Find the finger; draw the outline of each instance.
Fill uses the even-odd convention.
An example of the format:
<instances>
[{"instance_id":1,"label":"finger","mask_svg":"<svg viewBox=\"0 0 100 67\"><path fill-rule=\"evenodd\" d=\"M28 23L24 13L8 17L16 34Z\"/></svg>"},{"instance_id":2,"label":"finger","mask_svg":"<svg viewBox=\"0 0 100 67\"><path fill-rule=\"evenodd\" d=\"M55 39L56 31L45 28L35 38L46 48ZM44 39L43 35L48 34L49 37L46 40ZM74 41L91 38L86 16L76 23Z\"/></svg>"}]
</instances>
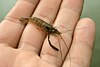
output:
<instances>
[{"instance_id":1,"label":"finger","mask_svg":"<svg viewBox=\"0 0 100 67\"><path fill-rule=\"evenodd\" d=\"M21 24L19 20L19 18L25 16L29 16L27 17L31 16L32 12L34 11L35 7L39 0L18 0L16 4L13 8L8 14L5 19L4 19L0 25L0 32L3 32L1 33L0 34L0 43L6 43L10 45L8 46L16 47L22 32L24 28L24 25Z\"/></svg>"},{"instance_id":2,"label":"finger","mask_svg":"<svg viewBox=\"0 0 100 67\"><path fill-rule=\"evenodd\" d=\"M83 18L85 19L80 20L77 25L76 28L77 29L78 28L82 28L84 29L75 30L74 35L74 36L71 48L69 52L71 56L71 57L70 61L67 56L66 61L65 59L64 63L63 67L65 67L69 66L70 63L71 65L71 67L91 67L88 65L90 65L92 54L94 40L95 34L95 24L93 20L92 22L92 20L88 18Z\"/></svg>"},{"instance_id":3,"label":"finger","mask_svg":"<svg viewBox=\"0 0 100 67\"><path fill-rule=\"evenodd\" d=\"M57 37L52 35L51 37L50 35L50 39L53 45L57 47L59 50L58 52L54 50L50 47L48 43L48 39L47 38L43 46L41 55L43 59L44 59L49 62L53 63L53 64L61 66L62 62L63 62L65 57L68 50L68 48L70 45L72 37L72 32L65 32L67 33L63 33L60 35L64 38L57 38ZM59 26L62 26L66 28L65 30L67 31L68 30L73 30L80 16L81 10L82 10L83 0L63 0L61 7L56 20L55 23L54 27L55 25L59 31L61 31L64 29ZM59 43L58 42L60 42L61 48L60 50ZM60 41L57 42L57 40L60 39ZM61 56L62 53L62 58Z\"/></svg>"},{"instance_id":4,"label":"finger","mask_svg":"<svg viewBox=\"0 0 100 67\"><path fill-rule=\"evenodd\" d=\"M20 41L19 48L21 49L34 51L36 54L39 54L41 47L46 35L44 32L45 31L39 30L42 28L38 29L37 28L38 26L33 25L35 24L29 23L26 27L23 33L22 37ZM50 22L52 21L53 22L55 18L59 8L61 1L62 0L41 0L33 15L33 17L37 17L49 23Z\"/></svg>"}]
</instances>

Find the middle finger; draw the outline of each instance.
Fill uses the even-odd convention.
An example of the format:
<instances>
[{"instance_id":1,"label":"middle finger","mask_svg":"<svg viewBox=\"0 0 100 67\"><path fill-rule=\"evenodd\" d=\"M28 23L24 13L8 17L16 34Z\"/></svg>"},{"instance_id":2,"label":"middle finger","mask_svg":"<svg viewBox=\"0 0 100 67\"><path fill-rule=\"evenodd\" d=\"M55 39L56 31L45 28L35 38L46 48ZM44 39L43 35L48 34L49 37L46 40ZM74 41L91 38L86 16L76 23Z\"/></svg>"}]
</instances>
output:
<instances>
[{"instance_id":1,"label":"middle finger","mask_svg":"<svg viewBox=\"0 0 100 67\"><path fill-rule=\"evenodd\" d=\"M46 34L42 31L36 28L37 27L33 25L35 24L29 23L28 23L22 35L19 46L20 46L20 48L25 50L29 50L36 51L34 52L38 54L41 48L43 42L46 36ZM41 0L35 11L33 15L33 17L37 17L47 22L51 22L55 20L54 19L56 18L56 15L58 11L61 1L62 0Z\"/></svg>"},{"instance_id":2,"label":"middle finger","mask_svg":"<svg viewBox=\"0 0 100 67\"><path fill-rule=\"evenodd\" d=\"M40 55L42 59L44 59L50 63L56 65L57 67L62 65L63 62L69 50L69 48L71 44L73 32L74 28L77 23L80 16L83 4L83 0L63 0L62 4L61 5L61 9L60 7L59 13L56 20L55 21L55 25L53 26L56 26L59 32L60 30L61 34L58 36L50 35L49 39L52 45L59 49L59 51L57 51L53 49L50 47L50 43L48 42L48 38L46 38L46 40L44 42L42 50ZM68 57L67 59L71 59L71 56L69 52ZM72 30L70 31L68 33L68 30ZM64 32L61 32L62 31ZM59 37L60 36L62 37Z\"/></svg>"}]
</instances>

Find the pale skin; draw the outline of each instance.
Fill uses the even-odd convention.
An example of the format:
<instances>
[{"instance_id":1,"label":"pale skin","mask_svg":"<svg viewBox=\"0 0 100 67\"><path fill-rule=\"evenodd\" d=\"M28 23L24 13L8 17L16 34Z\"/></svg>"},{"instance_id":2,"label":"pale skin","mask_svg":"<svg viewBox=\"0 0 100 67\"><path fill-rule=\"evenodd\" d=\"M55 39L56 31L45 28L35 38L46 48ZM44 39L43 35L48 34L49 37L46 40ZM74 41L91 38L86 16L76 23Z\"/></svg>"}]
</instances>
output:
<instances>
[{"instance_id":1,"label":"pale skin","mask_svg":"<svg viewBox=\"0 0 100 67\"><path fill-rule=\"evenodd\" d=\"M80 19L80 17L82 10L83 4L83 0L42 0L41 1L37 0L18 0L16 4L13 8L8 14L4 20L0 23L0 67L90 67L91 60L92 56L93 46L95 34L95 25L94 21L89 18L86 18ZM71 29L72 30L79 28L83 28L74 31L74 35L72 39L73 32L67 32L62 34L63 37L67 44L67 46L71 46L68 50L63 43L61 40L62 56L61 58L61 53L56 51L49 46L46 36L46 33L43 31L36 28L37 27L33 25L35 24L29 23L25 26L24 24L21 24L18 18L25 17L31 17L29 16L35 17L33 16L38 17L47 22L55 23L54 27L55 26L58 27L63 26L67 30ZM51 42L53 43L58 40L53 36L51 36ZM58 44L55 43L54 45L59 48ZM69 49L69 54L67 54L67 53ZM61 30L64 28L60 28ZM69 55L70 53L70 57L69 59ZM59 14L58 12L59 10Z\"/></svg>"}]
</instances>

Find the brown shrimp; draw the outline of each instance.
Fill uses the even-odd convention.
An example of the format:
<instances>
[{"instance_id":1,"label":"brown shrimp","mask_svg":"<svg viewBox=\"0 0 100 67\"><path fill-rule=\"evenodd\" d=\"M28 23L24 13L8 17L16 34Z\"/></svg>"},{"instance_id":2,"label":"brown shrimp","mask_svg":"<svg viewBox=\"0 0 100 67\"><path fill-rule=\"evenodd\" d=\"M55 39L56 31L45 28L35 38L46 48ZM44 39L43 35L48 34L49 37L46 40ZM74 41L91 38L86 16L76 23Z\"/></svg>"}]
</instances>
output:
<instances>
[{"instance_id":1,"label":"brown shrimp","mask_svg":"<svg viewBox=\"0 0 100 67\"><path fill-rule=\"evenodd\" d=\"M46 32L48 33L48 40L49 44L54 50L59 51L59 49L52 44L50 40L50 34L55 34L59 35L61 39L62 39L64 43L67 48L68 50L68 48L65 41L64 40L60 34L62 33L60 32L54 27L50 24L36 17L31 17L27 18L20 18L19 20L22 22L27 23L29 21L33 23L35 23L33 24L37 26ZM62 53L60 44L59 44L61 56L62 56Z\"/></svg>"}]
</instances>

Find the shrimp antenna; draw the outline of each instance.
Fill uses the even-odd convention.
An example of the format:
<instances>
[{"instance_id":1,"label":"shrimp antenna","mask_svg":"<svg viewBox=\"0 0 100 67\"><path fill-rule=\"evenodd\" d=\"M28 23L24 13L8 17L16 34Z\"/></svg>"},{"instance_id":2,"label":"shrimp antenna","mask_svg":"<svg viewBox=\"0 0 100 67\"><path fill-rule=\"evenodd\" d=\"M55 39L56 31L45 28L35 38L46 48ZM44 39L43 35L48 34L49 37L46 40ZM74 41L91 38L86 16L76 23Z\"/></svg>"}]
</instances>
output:
<instances>
[{"instance_id":1,"label":"shrimp antenna","mask_svg":"<svg viewBox=\"0 0 100 67\"><path fill-rule=\"evenodd\" d=\"M69 52L69 49L65 41L61 35L59 35L60 37L63 41L65 45L68 50L67 54L69 55L70 61L70 67L71 67L71 56Z\"/></svg>"}]
</instances>

